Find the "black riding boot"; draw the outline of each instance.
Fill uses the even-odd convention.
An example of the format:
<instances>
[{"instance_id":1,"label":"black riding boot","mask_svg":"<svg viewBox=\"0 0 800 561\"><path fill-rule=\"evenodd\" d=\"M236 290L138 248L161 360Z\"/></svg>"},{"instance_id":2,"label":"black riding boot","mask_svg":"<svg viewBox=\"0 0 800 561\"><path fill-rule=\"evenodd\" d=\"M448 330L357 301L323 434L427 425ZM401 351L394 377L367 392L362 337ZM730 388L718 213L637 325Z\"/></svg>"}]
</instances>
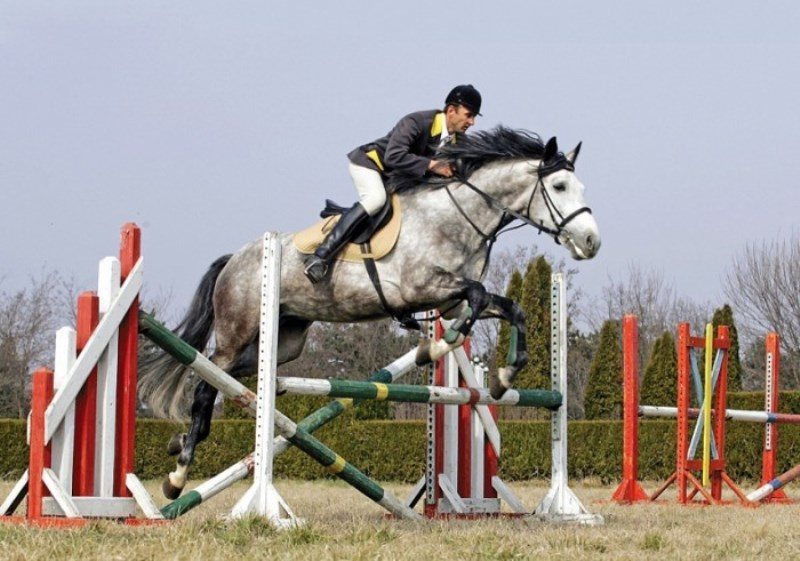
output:
<instances>
[{"instance_id":1,"label":"black riding boot","mask_svg":"<svg viewBox=\"0 0 800 561\"><path fill-rule=\"evenodd\" d=\"M361 203L357 203L344 213L331 231L317 249L313 255L307 257L305 261L305 274L312 283L317 283L325 277L330 263L339 251L349 242L359 225L368 218L368 214Z\"/></svg>"}]
</instances>

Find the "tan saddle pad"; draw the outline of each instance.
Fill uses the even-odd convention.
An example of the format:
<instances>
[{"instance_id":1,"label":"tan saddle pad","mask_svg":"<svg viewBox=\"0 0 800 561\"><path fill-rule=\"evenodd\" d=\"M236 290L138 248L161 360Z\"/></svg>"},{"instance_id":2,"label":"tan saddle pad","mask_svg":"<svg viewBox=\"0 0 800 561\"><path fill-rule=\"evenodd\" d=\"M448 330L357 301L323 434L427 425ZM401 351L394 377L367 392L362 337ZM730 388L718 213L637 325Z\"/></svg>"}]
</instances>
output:
<instances>
[{"instance_id":1,"label":"tan saddle pad","mask_svg":"<svg viewBox=\"0 0 800 561\"><path fill-rule=\"evenodd\" d=\"M359 262L368 257L378 260L388 254L394 247L399 236L401 221L401 208L399 198L396 194L391 197L393 212L389 221L374 233L370 240L371 253L363 253L359 244L350 243L337 255L336 259L351 262ZM322 219L313 225L295 234L293 238L293 242L298 251L304 254L312 254L338 221L341 216L337 215Z\"/></svg>"}]
</instances>

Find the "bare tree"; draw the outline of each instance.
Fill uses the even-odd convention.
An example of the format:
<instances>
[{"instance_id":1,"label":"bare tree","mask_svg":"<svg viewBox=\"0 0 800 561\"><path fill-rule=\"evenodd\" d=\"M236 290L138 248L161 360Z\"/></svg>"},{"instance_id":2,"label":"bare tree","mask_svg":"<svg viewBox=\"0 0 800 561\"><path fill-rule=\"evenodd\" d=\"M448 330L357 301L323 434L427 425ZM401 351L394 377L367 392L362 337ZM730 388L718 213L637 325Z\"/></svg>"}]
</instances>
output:
<instances>
[{"instance_id":1,"label":"bare tree","mask_svg":"<svg viewBox=\"0 0 800 561\"><path fill-rule=\"evenodd\" d=\"M800 235L794 233L785 238L749 244L735 258L725 277L724 290L740 318L740 331L751 340L763 336L766 331L779 332L784 353L781 376L787 387L800 387Z\"/></svg>"},{"instance_id":2,"label":"bare tree","mask_svg":"<svg viewBox=\"0 0 800 561\"><path fill-rule=\"evenodd\" d=\"M568 336L568 414L570 418L584 418L585 391L593 358L597 337L596 333L585 335L571 330Z\"/></svg>"},{"instance_id":3,"label":"bare tree","mask_svg":"<svg viewBox=\"0 0 800 561\"><path fill-rule=\"evenodd\" d=\"M639 324L640 355L643 359L648 356L654 341L666 331L674 331L678 322L690 322L694 331L699 331L710 318L711 305L699 305L690 299L679 297L660 271L645 270L635 265L629 265L626 278L619 280L609 278L609 282L602 290L601 302L594 305L592 310L585 316L596 331L607 319L621 319L624 314L636 314Z\"/></svg>"},{"instance_id":4,"label":"bare tree","mask_svg":"<svg viewBox=\"0 0 800 561\"><path fill-rule=\"evenodd\" d=\"M25 417L29 408L29 384L31 370L41 366L52 366L55 323L60 315L58 304L60 295L58 289L60 281L56 273L47 273L36 279L31 279L31 287L12 293L0 292L0 416Z\"/></svg>"}]
</instances>

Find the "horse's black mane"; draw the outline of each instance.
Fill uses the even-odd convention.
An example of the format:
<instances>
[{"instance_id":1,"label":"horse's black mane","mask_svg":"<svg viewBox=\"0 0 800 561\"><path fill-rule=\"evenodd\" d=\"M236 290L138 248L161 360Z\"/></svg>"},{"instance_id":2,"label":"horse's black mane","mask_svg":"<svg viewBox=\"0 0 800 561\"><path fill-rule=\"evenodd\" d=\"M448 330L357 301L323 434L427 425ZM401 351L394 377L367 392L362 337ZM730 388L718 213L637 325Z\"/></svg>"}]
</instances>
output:
<instances>
[{"instance_id":1,"label":"horse's black mane","mask_svg":"<svg viewBox=\"0 0 800 561\"><path fill-rule=\"evenodd\" d=\"M545 145L541 138L535 133L523 130L517 130L500 125L490 130L480 131L467 135L459 135L456 144L447 144L439 149L435 158L451 163L455 167L457 176L468 178L474 171L487 164L498 160L519 159L541 159L545 151ZM441 185L452 180L434 176L426 177L421 181L417 178L398 175L392 178L392 185L395 191L404 191L416 186L426 186Z\"/></svg>"}]
</instances>

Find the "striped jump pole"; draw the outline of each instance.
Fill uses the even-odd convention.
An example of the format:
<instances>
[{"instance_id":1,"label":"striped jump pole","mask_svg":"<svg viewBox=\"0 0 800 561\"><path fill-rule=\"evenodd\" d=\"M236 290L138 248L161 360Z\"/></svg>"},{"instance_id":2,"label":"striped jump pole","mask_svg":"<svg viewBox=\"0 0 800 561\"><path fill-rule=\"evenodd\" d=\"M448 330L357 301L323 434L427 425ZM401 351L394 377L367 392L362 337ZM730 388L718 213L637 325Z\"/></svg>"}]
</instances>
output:
<instances>
[{"instance_id":1,"label":"striped jump pole","mask_svg":"<svg viewBox=\"0 0 800 561\"><path fill-rule=\"evenodd\" d=\"M728 409L725 412L725 419L734 421L760 423L781 424L800 424L800 414L771 413L763 411ZM639 416L643 417L676 418L679 410L675 407L657 406L639 406ZM701 410L696 408L688 408L688 414L689 418L694 419L698 418ZM712 414L716 415L716 410L711 410Z\"/></svg>"},{"instance_id":2,"label":"striped jump pole","mask_svg":"<svg viewBox=\"0 0 800 561\"><path fill-rule=\"evenodd\" d=\"M253 471L255 463L254 454L252 453L216 476L200 484L195 488L161 509L162 515L168 519L175 519L243 479L247 478ZM296 424L311 434L339 416L352 406L357 405L363 400L347 399L335 400L312 413ZM413 349L404 355L371 375L368 380L386 384L400 378L416 367L417 349ZM161 329L168 329L151 317L143 313L141 326L145 335L150 332L151 326L156 325ZM281 436L274 439L274 456L282 454L291 446L290 442Z\"/></svg>"},{"instance_id":3,"label":"striped jump pole","mask_svg":"<svg viewBox=\"0 0 800 561\"><path fill-rule=\"evenodd\" d=\"M758 502L767 498L775 492L780 490L783 486L796 479L800 474L800 464L799 464L767 483L747 495L747 499L752 502Z\"/></svg>"},{"instance_id":4,"label":"striped jump pole","mask_svg":"<svg viewBox=\"0 0 800 561\"><path fill-rule=\"evenodd\" d=\"M296 446L330 471L347 482L368 497L399 517L409 519L421 518L418 514L406 507L394 496L312 436L310 432L296 424L280 412L276 411L275 425L281 435L287 442L283 450L292 445ZM178 337L143 313L140 317L141 332L161 348L185 365L190 367L199 377L219 390L234 403L255 415L256 411L256 394L222 370L207 358ZM230 475L237 473L245 477L243 461L228 469Z\"/></svg>"},{"instance_id":5,"label":"striped jump pole","mask_svg":"<svg viewBox=\"0 0 800 561\"><path fill-rule=\"evenodd\" d=\"M388 384L364 381L283 377L277 380L278 391L302 395L323 396L392 401L454 405L488 405L530 407L541 407L553 410L558 409L562 403L562 394L555 390L518 390L510 389L498 400L491 398L488 389L452 387Z\"/></svg>"}]
</instances>

